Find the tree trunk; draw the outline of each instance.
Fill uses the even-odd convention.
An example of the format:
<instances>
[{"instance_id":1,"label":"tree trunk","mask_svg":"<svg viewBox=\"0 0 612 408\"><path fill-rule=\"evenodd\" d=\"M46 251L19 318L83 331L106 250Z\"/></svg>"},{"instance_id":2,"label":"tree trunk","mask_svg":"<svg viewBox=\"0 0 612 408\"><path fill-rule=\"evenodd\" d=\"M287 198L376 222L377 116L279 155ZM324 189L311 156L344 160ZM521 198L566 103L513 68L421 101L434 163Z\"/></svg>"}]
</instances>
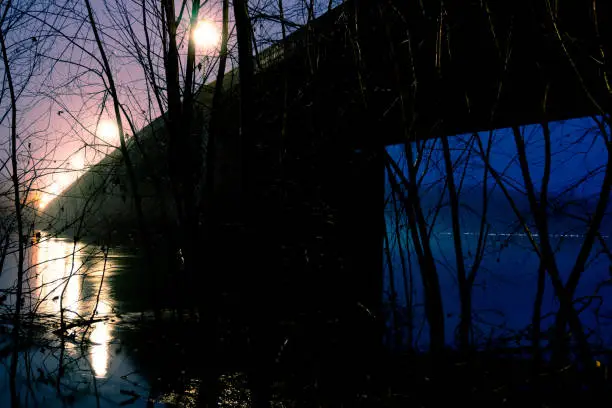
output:
<instances>
[{"instance_id":1,"label":"tree trunk","mask_svg":"<svg viewBox=\"0 0 612 408\"><path fill-rule=\"evenodd\" d=\"M425 313L429 326L431 352L435 355L440 355L444 349L445 339L444 313L439 281L426 227L419 200L418 191L416 187L416 172L409 163L409 176L413 179L408 181L395 161L386 152L388 171L397 175L408 188L408 196L404 198L405 209L408 217L409 225L419 264L419 269L423 284L425 303ZM407 143L409 158L412 157L412 147ZM395 187L400 193L399 187ZM392 187L396 183L392 182Z\"/></svg>"},{"instance_id":2,"label":"tree trunk","mask_svg":"<svg viewBox=\"0 0 612 408\"><path fill-rule=\"evenodd\" d=\"M459 328L459 346L464 352L468 350L470 346L471 314L471 288L467 278L462 246L459 215L459 200L457 190L455 185L453 164L451 159L449 143L447 137L442 137L443 153L445 165L447 182L449 193L451 209L453 240L455 254L461 306L461 312Z\"/></svg>"},{"instance_id":3,"label":"tree trunk","mask_svg":"<svg viewBox=\"0 0 612 408\"><path fill-rule=\"evenodd\" d=\"M13 408L18 408L20 404L20 397L17 388L16 379L20 345L21 315L21 305L23 285L24 265L24 246L26 243L23 236L23 227L21 207L20 189L17 163L18 159L17 154L17 100L14 88L11 70L5 40L4 33L0 26L0 42L6 78L9 89L11 116L10 137L11 155L10 157L12 169L11 179L13 184L15 213L17 223L18 243L17 286L16 295L13 333L13 352L10 365L10 381L11 403ZM5 16L11 5L11 1L7 2L3 16Z\"/></svg>"},{"instance_id":4,"label":"tree trunk","mask_svg":"<svg viewBox=\"0 0 612 408\"><path fill-rule=\"evenodd\" d=\"M221 106L224 88L223 87L228 53L229 13L229 0L223 0L222 11L222 36L219 63L212 103L212 109L206 144L206 151L205 178L203 204L204 225L203 230L204 242L203 246L205 253L204 262L207 266L203 284L203 294L200 298L200 320L208 334L204 338L204 343L203 347L208 358L207 366L204 370L200 395L206 395L205 401L208 407L215 407L218 401L219 381L219 376L221 372L220 362L216 352L219 335L218 319L214 305L218 303L222 289L218 283L217 274L220 273L218 266L223 260L219 259L217 238L219 230L218 219L218 205L215 195L215 176L217 155L216 140L220 136L222 120L221 116L222 112Z\"/></svg>"},{"instance_id":5,"label":"tree trunk","mask_svg":"<svg viewBox=\"0 0 612 408\"><path fill-rule=\"evenodd\" d=\"M251 157L253 153L254 119L254 63L252 47L252 28L247 6L247 0L234 0L233 5L236 24L239 64L240 94L240 149L242 166L241 173L242 216L249 244L244 248L247 258L251 260L254 270L264 270L265 265L260 264L266 258L262 252L267 251L266 242L261 242L259 224L255 221L253 193L253 184L249 176ZM248 378L252 394L252 403L255 408L270 407L271 391L271 380L269 371L271 364L267 350L270 346L265 338L269 334L267 329L270 317L265 311L265 301L256 298L257 295L261 296L263 287L254 287L246 306L249 310L250 338L251 349L249 353L250 357Z\"/></svg>"},{"instance_id":6,"label":"tree trunk","mask_svg":"<svg viewBox=\"0 0 612 408\"><path fill-rule=\"evenodd\" d=\"M578 315L573 307L572 296L563 284L556 262L554 253L550 242L546 212L546 209L541 207L536 200L535 191L529 170L524 141L522 136L518 127L513 127L513 133L517 149L520 166L532 214L534 215L535 221L540 234L541 261L543 262L550 276L556 294L560 302L560 312L563 316L567 316L567 321L570 325L572 331L576 337L583 361L588 364L591 359L591 352ZM557 326L557 339L558 345L557 355L564 354L563 345L567 342L563 339L565 336L565 324L561 327ZM550 155L550 145L546 149L547 156Z\"/></svg>"}]
</instances>

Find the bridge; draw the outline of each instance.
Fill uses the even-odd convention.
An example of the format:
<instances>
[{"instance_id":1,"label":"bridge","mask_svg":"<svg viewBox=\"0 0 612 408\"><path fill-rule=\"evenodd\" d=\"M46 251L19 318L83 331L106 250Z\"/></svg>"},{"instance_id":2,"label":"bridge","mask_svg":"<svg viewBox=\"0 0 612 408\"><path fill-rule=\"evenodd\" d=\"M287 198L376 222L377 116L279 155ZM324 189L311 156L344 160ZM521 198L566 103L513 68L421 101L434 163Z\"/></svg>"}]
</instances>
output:
<instances>
[{"instance_id":1,"label":"bridge","mask_svg":"<svg viewBox=\"0 0 612 408\"><path fill-rule=\"evenodd\" d=\"M255 292L244 301L271 304L256 310L270 312L274 305L292 305L291 311L359 309L365 315L379 313L383 276L382 242L384 231L384 149L387 145L507 127L610 113L610 5L599 0L595 16L591 1L471 1L447 2L441 13L440 2L349 0L257 55L254 141L239 140L239 97L235 71L225 76L225 94L219 110L223 125L218 138L215 193L220 230L214 251L223 267L220 286L242 281L241 293ZM50 218L71 226L71 218L80 213L90 192L98 190L106 193L88 202L92 230L107 225L107 230L135 228L134 213L126 210L131 202L118 151L105 158L47 207ZM172 213L172 205L159 205L157 193L163 191L170 202L165 165L146 170L135 139L139 139L155 163L165 163L163 120L157 120L132 139L131 148L145 200L147 217L160 217L159 208ZM242 236L234 218L240 203L244 159L248 158L250 202L253 208L252 235ZM209 118L213 85L207 85L198 94L203 132ZM156 190L149 180L151 173L162 182Z\"/></svg>"}]
</instances>

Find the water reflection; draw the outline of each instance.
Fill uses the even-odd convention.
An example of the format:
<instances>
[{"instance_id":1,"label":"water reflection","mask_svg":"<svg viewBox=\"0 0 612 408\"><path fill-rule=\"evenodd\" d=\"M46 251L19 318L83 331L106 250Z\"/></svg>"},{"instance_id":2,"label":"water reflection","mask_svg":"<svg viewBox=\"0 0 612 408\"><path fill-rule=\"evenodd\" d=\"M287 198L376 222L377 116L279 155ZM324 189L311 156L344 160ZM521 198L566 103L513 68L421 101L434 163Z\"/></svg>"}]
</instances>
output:
<instances>
[{"instance_id":1,"label":"water reflection","mask_svg":"<svg viewBox=\"0 0 612 408\"><path fill-rule=\"evenodd\" d=\"M142 286L141 275L130 272L140 265L138 259L119 248L114 248L109 252L104 247L44 236L27 248L25 268L23 320L31 328L32 338L20 353L17 385L24 407L64 408L70 406L89 408L113 407L129 405L136 407L196 406L202 388L200 381L191 376L200 372L199 360L200 344L196 341L192 343L192 325L177 326L170 313L165 310L161 322L150 325L153 313L137 302ZM219 380L219 406L248 406L249 396L244 375L235 377L226 373ZM10 406L8 359L0 357L0 407ZM17 264L13 258L0 277L0 288L15 288Z\"/></svg>"},{"instance_id":2,"label":"water reflection","mask_svg":"<svg viewBox=\"0 0 612 408\"><path fill-rule=\"evenodd\" d=\"M106 377L109 360L109 345L111 338L110 328L107 322L101 322L94 324L90 337L90 341L92 342L91 353L91 361L92 367L96 376L101 378ZM105 314L110 312L106 303L102 302L98 307L99 312Z\"/></svg>"},{"instance_id":3,"label":"water reflection","mask_svg":"<svg viewBox=\"0 0 612 408\"><path fill-rule=\"evenodd\" d=\"M135 407L151 406L146 397L150 390L149 381L137 368L137 349L124 340L132 338L129 333L137 333L141 317L137 296L125 296L137 292L141 282L128 271L139 264L133 253L129 253L120 247L114 247L109 251L107 247L42 235L27 247L24 274L22 314L23 330L29 336L27 344L19 354L16 385L24 407L66 408L67 401L73 401L72 406L91 408L120 406L128 401ZM12 254L3 266L0 276L0 289L9 293L0 307L0 323L10 328L15 301L14 295L17 279L17 256ZM0 331L0 407L10 406L9 371L10 356L2 353L2 343L10 350L11 338ZM162 402L152 406L165 406Z\"/></svg>"},{"instance_id":4,"label":"water reflection","mask_svg":"<svg viewBox=\"0 0 612 408\"><path fill-rule=\"evenodd\" d=\"M63 309L66 327L70 327L71 323L86 321L93 318L96 322L90 327L88 340L91 366L96 377L102 378L107 376L110 354L109 349L112 338L112 327L105 319L109 317L115 307L108 282L108 276L116 266L114 260L100 248L82 243L56 238L41 239L31 250L32 267L29 271L29 286L35 289L30 303L32 310L49 315L53 319L58 320ZM67 334L75 336L77 331L67 330Z\"/></svg>"},{"instance_id":5,"label":"water reflection","mask_svg":"<svg viewBox=\"0 0 612 408\"><path fill-rule=\"evenodd\" d=\"M60 312L62 305L65 310L70 311L77 305L80 289L80 283L78 279L73 279L74 275L79 270L71 264L77 260L72 255L73 244L63 240L53 238L39 242L32 250L33 265L35 273L32 286L38 292L32 300L37 311L54 315Z\"/></svg>"}]
</instances>

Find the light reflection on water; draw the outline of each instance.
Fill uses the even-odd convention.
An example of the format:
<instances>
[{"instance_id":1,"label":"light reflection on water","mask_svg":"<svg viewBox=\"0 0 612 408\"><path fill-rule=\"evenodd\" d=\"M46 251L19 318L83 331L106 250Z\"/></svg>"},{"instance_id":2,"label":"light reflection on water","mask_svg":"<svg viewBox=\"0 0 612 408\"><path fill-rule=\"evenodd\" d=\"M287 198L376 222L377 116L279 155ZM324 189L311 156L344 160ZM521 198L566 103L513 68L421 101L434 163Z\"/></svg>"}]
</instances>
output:
<instances>
[{"instance_id":1,"label":"light reflection on water","mask_svg":"<svg viewBox=\"0 0 612 408\"><path fill-rule=\"evenodd\" d=\"M20 353L18 372L20 393L25 407L63 408L71 399L75 406L89 408L128 405L136 407L196 406L200 384L198 379L171 379L172 374L162 371L156 383L139 370L142 357L133 344L119 340L128 331L137 332L141 312L130 312L124 298L117 298L116 285L125 278L129 267L126 258L131 256L119 248L112 248L105 257L105 249L98 246L64 239L45 237L27 248L24 281L23 321L27 321L33 314L44 330L33 346ZM224 375L219 380L220 389L219 404L224 407L249 406L249 395L244 378ZM0 355L0 407L10 406L8 371L10 357L4 358ZM0 289L14 288L16 280L16 261L13 257L0 274ZM52 332L60 327L62 311L66 329L64 337ZM155 386L163 388L176 381L178 389L157 390ZM14 305L14 300L9 297L4 306ZM93 318L95 322L91 325L83 324Z\"/></svg>"},{"instance_id":2,"label":"light reflection on water","mask_svg":"<svg viewBox=\"0 0 612 408\"><path fill-rule=\"evenodd\" d=\"M28 274L28 285L35 289L31 301L31 306L41 313L46 313L52 316L58 316L63 308L65 318L68 322L79 318L89 319L95 311L95 319L106 319L113 310L114 304L108 282L108 275L116 266L112 257L106 257L102 249L84 244L57 238L43 239L33 247L31 254L31 268ZM92 324L89 339L91 343L90 352L91 365L97 377L102 378L106 377L109 360L109 344L112 338L111 327L105 320Z\"/></svg>"},{"instance_id":3,"label":"light reflection on water","mask_svg":"<svg viewBox=\"0 0 612 408\"><path fill-rule=\"evenodd\" d=\"M41 240L28 246L26 252L23 289L24 301L22 310L24 322L38 328L32 346L20 353L18 376L22 397L30 400L25 406L63 407L66 397L75 399L76 407L116 406L127 399L121 392L122 389L134 390L140 395L147 396L148 382L137 372L132 351L127 349L119 339L118 323L128 323L133 315L124 311L123 318L118 318L118 310L125 306L115 296L116 277L129 269L129 255L120 248L108 249L99 246L71 240L43 236ZM10 406L10 393L8 387L9 354L0 354L0 407ZM10 289L13 294L16 284L16 254L7 259L0 277L0 289ZM10 295L0 309L0 321L10 322L15 302L14 295ZM131 405L144 407L147 403L146 398L142 398ZM65 336L61 336L61 321L65 324ZM0 332L0 344L9 339Z\"/></svg>"},{"instance_id":4,"label":"light reflection on water","mask_svg":"<svg viewBox=\"0 0 612 408\"><path fill-rule=\"evenodd\" d=\"M95 324L90 335L90 341L92 342L91 353L92 366L96 376L99 377L105 377L107 373L108 362L109 358L109 344L111 337L110 329L108 323L104 322L100 322ZM105 311L99 310L103 313L107 313ZM103 305L106 303L102 303L99 307Z\"/></svg>"}]
</instances>

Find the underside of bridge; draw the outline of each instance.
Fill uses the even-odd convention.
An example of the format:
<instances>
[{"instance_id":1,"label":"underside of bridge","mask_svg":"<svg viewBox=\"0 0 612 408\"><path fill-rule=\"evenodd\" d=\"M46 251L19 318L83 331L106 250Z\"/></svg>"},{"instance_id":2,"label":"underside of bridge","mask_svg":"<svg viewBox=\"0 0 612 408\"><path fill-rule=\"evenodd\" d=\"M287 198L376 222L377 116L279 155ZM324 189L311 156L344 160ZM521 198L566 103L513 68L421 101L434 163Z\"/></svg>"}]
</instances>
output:
<instances>
[{"instance_id":1,"label":"underside of bridge","mask_svg":"<svg viewBox=\"0 0 612 408\"><path fill-rule=\"evenodd\" d=\"M252 140L240 139L239 85L227 87L219 112L223 123L216 137L218 144L215 185L215 215L218 232L209 256L215 256L216 272L201 271L202 285L214 287L228 310L235 303L237 313L278 328L280 322L302 315L313 337L331 322L342 321L344 356L357 352L381 335L374 317L381 313L384 218L384 147L393 143L591 115L610 114L610 89L605 75L610 75L609 8L606 2L595 2L601 8L595 16L591 2L565 1L477 1L445 2L441 12L440 2L351 0L289 36L276 54L285 58L261 61L262 68L257 75L254 106L255 127ZM279 329L278 342L271 342L272 353L290 329ZM204 91L200 96L205 111L212 97Z\"/></svg>"},{"instance_id":2,"label":"underside of bridge","mask_svg":"<svg viewBox=\"0 0 612 408\"><path fill-rule=\"evenodd\" d=\"M243 267L237 268L252 277L249 288L257 288L254 302L269 303L267 313L280 304L286 312L325 310L331 317L342 313L355 329L346 331L355 337L381 334L367 324L368 314L379 315L383 276L384 147L391 144L592 115L610 115L609 58L609 5L599 2L596 14L591 3L570 1L444 2L395 1L382 2L362 0L347 2L287 38L282 45L284 60L265 62L265 69L258 74L253 108L256 120L255 140L240 140L237 125L240 117L238 98L228 94L225 103L227 121L220 140L218 192L223 208L231 208L230 215L239 210L228 203L239 203L244 193L239 191L241 177L248 177L247 198L250 208L249 263L256 265L257 275Z\"/></svg>"}]
</instances>

